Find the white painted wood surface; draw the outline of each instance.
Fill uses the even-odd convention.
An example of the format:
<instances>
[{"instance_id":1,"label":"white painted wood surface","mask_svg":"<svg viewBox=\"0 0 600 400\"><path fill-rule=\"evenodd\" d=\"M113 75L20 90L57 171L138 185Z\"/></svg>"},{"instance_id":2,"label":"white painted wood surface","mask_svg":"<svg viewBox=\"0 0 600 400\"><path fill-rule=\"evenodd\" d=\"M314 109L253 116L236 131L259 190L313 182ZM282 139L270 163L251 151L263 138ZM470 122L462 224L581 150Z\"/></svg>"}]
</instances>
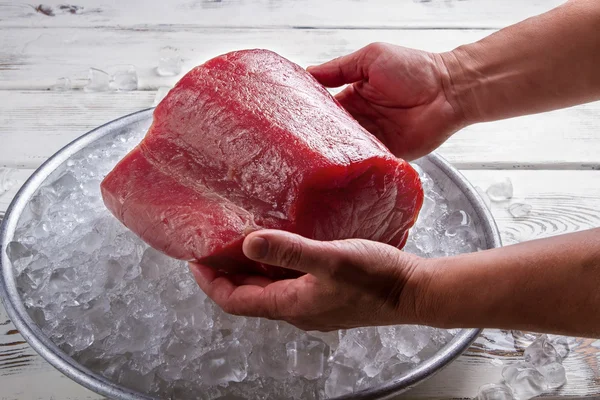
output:
<instances>
[{"instance_id":1,"label":"white painted wood surface","mask_svg":"<svg viewBox=\"0 0 600 400\"><path fill-rule=\"evenodd\" d=\"M440 153L460 169L500 168L507 169L600 169L600 101L554 112L471 126L458 133L440 148ZM0 137L2 141L0 148L0 166L35 168L64 145L90 129L129 113L152 106L155 95L153 91L142 91L117 93L86 93L82 91L60 92L29 90L0 90Z\"/></svg>"},{"instance_id":2,"label":"white painted wood surface","mask_svg":"<svg viewBox=\"0 0 600 400\"><path fill-rule=\"evenodd\" d=\"M18 0L0 2L0 26L17 27L30 26L51 27L78 26L140 26L153 25L219 27L236 28L243 27L336 28L340 29L369 28L373 29L415 27L474 28L499 28L546 11L564 2L564 0L477 0L473 1L451 0L253 0L181 0L154 2L143 0L111 1L91 0L79 0L73 5L61 0L44 1L44 7L39 7L39 3Z\"/></svg>"},{"instance_id":3,"label":"white painted wood surface","mask_svg":"<svg viewBox=\"0 0 600 400\"><path fill-rule=\"evenodd\" d=\"M521 1L517 0L327 0L178 0L169 2L81 0L75 6L59 0L46 2L44 7L20 1L0 1L0 167L18 168L14 177L21 183L51 154L79 135L107 121L152 105L157 87L172 85L178 78L161 78L154 73L161 48L175 46L184 61L184 71L221 52L250 47L268 47L304 66L345 54L373 41L385 41L432 51L448 50L463 43L474 41L508 24L545 11L563 2L558 0ZM503 176L512 179L516 194L510 203L493 203L492 212L507 244L600 226L600 170L600 124L600 102L560 111L469 127L450 139L440 151L476 185L485 188ZM101 397L77 385L53 369L24 342L0 306L0 399L97 399ZM481 384L499 381L502 364L517 358L524 347L505 332L487 331L468 352L438 375L401 397L406 398L472 398ZM600 341L574 338L575 351L565 362L570 383L547 398L600 397ZM77 90L85 85L88 67L108 68L116 64L135 64L138 70L141 90L132 92L86 93L80 90L65 92L47 91L59 77L69 77ZM526 218L514 219L506 210L513 201L531 204L534 210ZM0 196L0 216L5 211L17 187Z\"/></svg>"}]
</instances>

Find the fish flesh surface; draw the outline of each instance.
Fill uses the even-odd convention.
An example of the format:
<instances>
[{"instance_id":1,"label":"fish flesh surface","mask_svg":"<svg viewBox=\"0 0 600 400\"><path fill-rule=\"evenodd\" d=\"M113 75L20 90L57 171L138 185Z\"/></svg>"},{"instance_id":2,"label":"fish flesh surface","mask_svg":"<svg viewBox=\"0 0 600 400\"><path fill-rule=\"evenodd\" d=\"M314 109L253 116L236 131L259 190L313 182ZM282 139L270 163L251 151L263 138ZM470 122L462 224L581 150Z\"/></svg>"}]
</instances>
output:
<instances>
[{"instance_id":1,"label":"fish flesh surface","mask_svg":"<svg viewBox=\"0 0 600 400\"><path fill-rule=\"evenodd\" d=\"M250 232L264 228L281 229L319 240L362 238L382 242L400 248L404 245L410 227L414 224L423 201L423 194L418 174L408 163L394 156L380 141L367 131L304 69L271 51L263 50L244 50L219 56L195 68L185 75L155 109L152 125L142 142L133 150L106 176L101 185L103 199L108 209L127 227L154 248L177 259L197 261L228 272L260 273L276 278L288 276L285 270L251 261L244 256L241 248L244 237Z\"/></svg>"}]
</instances>

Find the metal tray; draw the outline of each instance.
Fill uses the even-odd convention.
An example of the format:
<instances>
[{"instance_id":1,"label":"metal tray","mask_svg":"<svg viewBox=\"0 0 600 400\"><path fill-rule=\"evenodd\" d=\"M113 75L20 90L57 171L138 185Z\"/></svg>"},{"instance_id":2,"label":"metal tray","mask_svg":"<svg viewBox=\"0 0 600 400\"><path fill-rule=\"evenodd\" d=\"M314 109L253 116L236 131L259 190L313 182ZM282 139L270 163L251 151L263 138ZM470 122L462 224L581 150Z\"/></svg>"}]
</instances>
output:
<instances>
[{"instance_id":1,"label":"metal tray","mask_svg":"<svg viewBox=\"0 0 600 400\"><path fill-rule=\"evenodd\" d=\"M100 139L150 127L153 109L147 109L118 119L99 127L75 140L63 148L43 164L29 179L18 192L6 213L0 229L0 295L10 318L27 342L47 361L67 376L82 385L102 395L115 399L153 399L153 397L133 391L115 383L91 371L67 355L46 337L28 314L19 294L13 269L6 252L7 246L11 242L21 214L36 191L52 173L76 153ZM461 207L471 214L482 241L481 246L487 249L501 246L500 235L492 215L475 189L461 174L439 155L431 154L422 159L422 168L437 182L447 200L462 202ZM452 341L431 357L407 373L384 385L372 388L341 397L338 399L385 399L407 390L429 378L449 364L470 346L481 331L477 329L464 329L459 332Z\"/></svg>"}]
</instances>

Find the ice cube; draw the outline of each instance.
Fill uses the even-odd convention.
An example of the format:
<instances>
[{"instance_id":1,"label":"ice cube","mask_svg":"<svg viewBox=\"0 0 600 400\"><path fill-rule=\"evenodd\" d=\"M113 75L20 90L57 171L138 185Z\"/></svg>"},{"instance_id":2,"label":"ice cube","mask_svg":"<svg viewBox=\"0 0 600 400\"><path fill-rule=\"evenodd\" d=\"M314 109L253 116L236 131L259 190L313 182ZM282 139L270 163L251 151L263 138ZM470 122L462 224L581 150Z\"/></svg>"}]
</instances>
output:
<instances>
[{"instance_id":1,"label":"ice cube","mask_svg":"<svg viewBox=\"0 0 600 400\"><path fill-rule=\"evenodd\" d=\"M156 372L158 376L159 376L163 379L172 382L181 379L183 375L183 365L181 364L168 363L163 365L159 366Z\"/></svg>"},{"instance_id":2,"label":"ice cube","mask_svg":"<svg viewBox=\"0 0 600 400\"><path fill-rule=\"evenodd\" d=\"M410 361L405 360L401 360L396 357L392 357L388 362L386 362L381 372L377 377L377 381L383 383L388 382L401 376L410 371L414 368L416 364Z\"/></svg>"},{"instance_id":3,"label":"ice cube","mask_svg":"<svg viewBox=\"0 0 600 400\"><path fill-rule=\"evenodd\" d=\"M446 227L466 226L471 225L471 217L466 211L462 210L457 210L445 214L440 218L441 226Z\"/></svg>"},{"instance_id":4,"label":"ice cube","mask_svg":"<svg viewBox=\"0 0 600 400\"><path fill-rule=\"evenodd\" d=\"M334 361L353 367L358 367L363 362L365 357L369 352L369 351L361 339L359 332L354 332L350 330L345 333L340 334L341 338L337 349L333 357Z\"/></svg>"},{"instance_id":5,"label":"ice cube","mask_svg":"<svg viewBox=\"0 0 600 400\"><path fill-rule=\"evenodd\" d=\"M532 210L532 206L528 204L519 203L515 203L511 205L510 205L508 209L509 213L515 218L521 218L527 216Z\"/></svg>"},{"instance_id":6,"label":"ice cube","mask_svg":"<svg viewBox=\"0 0 600 400\"><path fill-rule=\"evenodd\" d=\"M317 379L322 376L326 358L328 357L326 345L322 341L306 340L297 340L286 344L288 362L287 367L288 372L295 376L302 377L311 380Z\"/></svg>"},{"instance_id":7,"label":"ice cube","mask_svg":"<svg viewBox=\"0 0 600 400\"><path fill-rule=\"evenodd\" d=\"M77 246L78 250L82 251L88 254L91 254L99 249L102 245L103 239L101 235L96 232L92 231L79 240Z\"/></svg>"},{"instance_id":8,"label":"ice cube","mask_svg":"<svg viewBox=\"0 0 600 400\"><path fill-rule=\"evenodd\" d=\"M67 268L58 268L53 271L50 276L49 284L49 288L51 288L52 292L70 292L72 288L78 280L77 274L74 267L69 267Z\"/></svg>"},{"instance_id":9,"label":"ice cube","mask_svg":"<svg viewBox=\"0 0 600 400\"><path fill-rule=\"evenodd\" d=\"M502 180L494 183L488 188L486 192L491 201L500 202L508 200L513 197L513 188L511 180L509 178L505 178Z\"/></svg>"},{"instance_id":10,"label":"ice cube","mask_svg":"<svg viewBox=\"0 0 600 400\"><path fill-rule=\"evenodd\" d=\"M51 90L56 91L67 91L71 90L72 86L70 78L62 77L58 78L55 84L51 86Z\"/></svg>"},{"instance_id":11,"label":"ice cube","mask_svg":"<svg viewBox=\"0 0 600 400\"><path fill-rule=\"evenodd\" d=\"M396 351L388 347L382 347L377 353L374 359L367 361L365 366L363 370L368 377L373 377L381 373L381 372L389 361L397 354Z\"/></svg>"},{"instance_id":12,"label":"ice cube","mask_svg":"<svg viewBox=\"0 0 600 400\"><path fill-rule=\"evenodd\" d=\"M17 183L15 176L16 170L9 168L0 168L0 197L6 192L13 188Z\"/></svg>"},{"instance_id":13,"label":"ice cube","mask_svg":"<svg viewBox=\"0 0 600 400\"><path fill-rule=\"evenodd\" d=\"M113 358L108 361L108 365L103 369L102 375L109 379L113 380L117 380L124 366L128 361L127 357L123 356L118 356Z\"/></svg>"},{"instance_id":14,"label":"ice cube","mask_svg":"<svg viewBox=\"0 0 600 400\"><path fill-rule=\"evenodd\" d=\"M161 267L163 263L163 260L167 258L166 256L161 253L150 247L144 251L140 264L142 272L143 277L148 280L152 281L158 279L161 275Z\"/></svg>"},{"instance_id":15,"label":"ice cube","mask_svg":"<svg viewBox=\"0 0 600 400\"><path fill-rule=\"evenodd\" d=\"M553 345L548 340L547 335L541 335L529 346L524 350L524 357L525 361L530 363L537 367L539 367L551 363L560 361L561 359Z\"/></svg>"},{"instance_id":16,"label":"ice cube","mask_svg":"<svg viewBox=\"0 0 600 400\"><path fill-rule=\"evenodd\" d=\"M209 351L200 358L201 362L199 372L199 374L202 378L203 383L210 385L224 384L230 382L241 382L247 377L247 353L243 345L239 341L235 340L228 345Z\"/></svg>"},{"instance_id":17,"label":"ice cube","mask_svg":"<svg viewBox=\"0 0 600 400\"><path fill-rule=\"evenodd\" d=\"M72 355L85 349L92 345L94 341L94 334L91 328L82 324L76 324L75 327L75 332L69 336L67 343L70 347L69 352Z\"/></svg>"},{"instance_id":18,"label":"ice cube","mask_svg":"<svg viewBox=\"0 0 600 400\"><path fill-rule=\"evenodd\" d=\"M430 229L425 229L423 230L418 230L413 233L413 239L414 237L416 247L421 251L423 255L430 254L437 246L437 239L435 233Z\"/></svg>"},{"instance_id":19,"label":"ice cube","mask_svg":"<svg viewBox=\"0 0 600 400\"><path fill-rule=\"evenodd\" d=\"M543 375L550 389L554 389L564 385L567 381L565 369L561 363L557 362L552 362L539 367L538 366L538 371Z\"/></svg>"},{"instance_id":20,"label":"ice cube","mask_svg":"<svg viewBox=\"0 0 600 400\"><path fill-rule=\"evenodd\" d=\"M428 345L430 338L427 330L421 329L417 326L405 325L400 325L398 326L392 326L378 327L379 332L382 345L396 350L401 355L410 358L416 355Z\"/></svg>"},{"instance_id":21,"label":"ice cube","mask_svg":"<svg viewBox=\"0 0 600 400\"><path fill-rule=\"evenodd\" d=\"M278 380L282 380L289 376L288 369L288 358L286 345L282 343L272 342L257 346L255 345L249 359L250 365L259 377L270 377Z\"/></svg>"},{"instance_id":22,"label":"ice cube","mask_svg":"<svg viewBox=\"0 0 600 400\"><path fill-rule=\"evenodd\" d=\"M505 367L502 373L507 385L510 386L516 398L521 399L528 399L537 396L547 390L548 386L544 376L537 370L533 364L525 362L518 362L518 363Z\"/></svg>"},{"instance_id":23,"label":"ice cube","mask_svg":"<svg viewBox=\"0 0 600 400\"><path fill-rule=\"evenodd\" d=\"M548 335L548 341L555 349L560 358L563 359L567 357L570 352L569 340L566 337L557 335Z\"/></svg>"},{"instance_id":24,"label":"ice cube","mask_svg":"<svg viewBox=\"0 0 600 400\"><path fill-rule=\"evenodd\" d=\"M434 214L436 206L437 206L436 202L429 194L425 194L423 201L423 204L418 218L423 220L427 220L429 218Z\"/></svg>"},{"instance_id":25,"label":"ice cube","mask_svg":"<svg viewBox=\"0 0 600 400\"><path fill-rule=\"evenodd\" d=\"M469 226L462 225L460 226L451 226L447 228L444 235L454 241L456 246L462 246L478 242L479 236L477 232L474 228Z\"/></svg>"},{"instance_id":26,"label":"ice cube","mask_svg":"<svg viewBox=\"0 0 600 400\"><path fill-rule=\"evenodd\" d=\"M24 259L28 262L32 259L34 255L34 251L28 246L27 246L21 242L17 242L13 241L8 244L6 249L7 255L11 261L14 263L19 260Z\"/></svg>"},{"instance_id":27,"label":"ice cube","mask_svg":"<svg viewBox=\"0 0 600 400\"><path fill-rule=\"evenodd\" d=\"M89 92L101 92L108 91L110 87L110 75L104 71L96 68L90 68L88 78L89 83L84 87L84 91Z\"/></svg>"},{"instance_id":28,"label":"ice cube","mask_svg":"<svg viewBox=\"0 0 600 400\"><path fill-rule=\"evenodd\" d=\"M182 67L182 61L181 57L178 53L177 49L170 47L166 47L160 50L158 66L156 69L156 73L160 76L175 76L181 73Z\"/></svg>"},{"instance_id":29,"label":"ice cube","mask_svg":"<svg viewBox=\"0 0 600 400\"><path fill-rule=\"evenodd\" d=\"M503 384L487 384L480 387L477 395L475 400L513 400L514 398L511 389L507 386Z\"/></svg>"},{"instance_id":30,"label":"ice cube","mask_svg":"<svg viewBox=\"0 0 600 400\"><path fill-rule=\"evenodd\" d=\"M110 86L113 90L122 91L132 91L138 89L138 77L136 69L134 65L118 65L110 69L112 76L112 80Z\"/></svg>"},{"instance_id":31,"label":"ice cube","mask_svg":"<svg viewBox=\"0 0 600 400\"><path fill-rule=\"evenodd\" d=\"M329 346L330 350L334 351L338 348L340 340L340 331L321 332L319 331L309 331L308 334L313 337L319 339Z\"/></svg>"},{"instance_id":32,"label":"ice cube","mask_svg":"<svg viewBox=\"0 0 600 400\"><path fill-rule=\"evenodd\" d=\"M415 163L411 163L411 165L419 175L420 179L423 189L425 192L429 191L433 188L434 184L432 180L419 165Z\"/></svg>"},{"instance_id":33,"label":"ice cube","mask_svg":"<svg viewBox=\"0 0 600 400\"><path fill-rule=\"evenodd\" d=\"M514 330L510 332L517 347L522 348L527 347L533 343L537 338L541 336L541 333L530 332L524 331Z\"/></svg>"},{"instance_id":34,"label":"ice cube","mask_svg":"<svg viewBox=\"0 0 600 400\"><path fill-rule=\"evenodd\" d=\"M355 369L342 364L334 363L330 374L325 382L325 395L329 398L337 397L352 393L358 380L358 371Z\"/></svg>"},{"instance_id":35,"label":"ice cube","mask_svg":"<svg viewBox=\"0 0 600 400\"><path fill-rule=\"evenodd\" d=\"M491 209L491 201L489 197L485 191L480 187L479 186L475 186L475 189L478 193L481 198L488 209Z\"/></svg>"},{"instance_id":36,"label":"ice cube","mask_svg":"<svg viewBox=\"0 0 600 400\"><path fill-rule=\"evenodd\" d=\"M159 87L156 93L155 97L153 101L153 106L157 106L167 95L171 89L171 87Z\"/></svg>"},{"instance_id":37,"label":"ice cube","mask_svg":"<svg viewBox=\"0 0 600 400\"><path fill-rule=\"evenodd\" d=\"M127 387L142 393L148 393L153 385L155 377L155 373L156 372L152 371L146 374L143 374L137 371L127 368L123 368L120 373L118 379L119 383Z\"/></svg>"}]
</instances>

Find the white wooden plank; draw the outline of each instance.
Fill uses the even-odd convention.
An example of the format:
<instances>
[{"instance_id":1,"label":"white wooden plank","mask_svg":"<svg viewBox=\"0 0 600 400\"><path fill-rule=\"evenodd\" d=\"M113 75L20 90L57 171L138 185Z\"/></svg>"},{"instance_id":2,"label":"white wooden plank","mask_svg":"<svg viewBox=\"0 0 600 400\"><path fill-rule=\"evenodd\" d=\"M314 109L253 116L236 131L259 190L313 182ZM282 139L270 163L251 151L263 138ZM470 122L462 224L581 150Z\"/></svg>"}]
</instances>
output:
<instances>
[{"instance_id":1,"label":"white wooden plank","mask_svg":"<svg viewBox=\"0 0 600 400\"><path fill-rule=\"evenodd\" d=\"M41 27L86 26L168 24L216 27L375 27L501 27L521 20L527 17L544 12L564 2L564 0L538 0L525 2L518 0L483 0L471 1L449 0L329 0L324 2L319 0L182 0L159 2L136 0L105 2L90 0L79 0L76 5L69 5L60 0L46 0L43 7L21 0L0 3L0 26L37 26Z\"/></svg>"},{"instance_id":2,"label":"white wooden plank","mask_svg":"<svg viewBox=\"0 0 600 400\"><path fill-rule=\"evenodd\" d=\"M229 29L183 28L171 26L160 26L143 29L125 28L58 28L48 29L0 28L0 42L2 46L0 53L0 89L49 89L59 77L69 77L76 88L80 88L87 83L89 66L104 69L120 64L134 64L139 72L139 89L152 89L176 82L177 78L163 78L155 73L161 49L168 46L175 47L182 58L184 72L217 55L235 50L251 48L266 48L277 52L302 66L320 63L351 52L372 42L384 41L431 51L446 51L465 43L479 40L492 32L484 30L369 30L257 29Z\"/></svg>"},{"instance_id":3,"label":"white wooden plank","mask_svg":"<svg viewBox=\"0 0 600 400\"><path fill-rule=\"evenodd\" d=\"M600 102L558 111L469 127L458 133L440 148L440 153L461 169L500 168L591 169L600 168L600 137L599 133ZM0 91L0 166L35 168L64 145L84 133L106 122L132 112L152 106L155 93L148 91L117 93L86 93L82 91L61 92L43 91Z\"/></svg>"},{"instance_id":4,"label":"white wooden plank","mask_svg":"<svg viewBox=\"0 0 600 400\"><path fill-rule=\"evenodd\" d=\"M593 228L600 226L600 171L557 171L529 170L520 171L472 170L462 170L463 175L473 184L485 190L492 183L507 177L512 181L514 192L513 198L509 201L497 203L492 202L492 212L501 232L504 245ZM530 204L533 208L531 212L526 218L513 218L508 211L508 207L515 203L521 203Z\"/></svg>"},{"instance_id":5,"label":"white wooden plank","mask_svg":"<svg viewBox=\"0 0 600 400\"><path fill-rule=\"evenodd\" d=\"M485 188L497 180L507 177L514 183L514 197L509 202L492 203L492 211L502 233L503 239L506 244L596 227L600 222L600 171L529 171L466 170L462 173L475 185ZM470 398L474 396L478 387L483 384L497 382L501 379L501 362L505 364L513 362L522 356L523 343L515 342L511 334L495 330L487 330L467 352L439 374L401 397L406 398L430 399ZM48 365L27 346L19 342L18 353L26 355L25 361L0 367L0 385L3 395L9 398L30 399L39 398L100 398L64 378ZM546 398L595 396L600 394L599 342L587 339L572 339L573 352L565 362L569 383L555 393L549 394ZM5 323L6 316L0 306L0 332L0 344L21 340L10 323ZM528 217L515 219L506 212L508 206L516 202L525 202L533 206L533 211ZM35 388L25 391L22 384L32 378L47 390L42 394ZM33 171L19 171L19 176L26 177ZM5 199L0 205L0 211L4 210Z\"/></svg>"},{"instance_id":6,"label":"white wooden plank","mask_svg":"<svg viewBox=\"0 0 600 400\"><path fill-rule=\"evenodd\" d=\"M25 167L36 168L52 154L80 135L104 123L132 112L152 106L155 92L101 93L86 93L82 91L66 92L31 92L1 91L0 96L0 167Z\"/></svg>"}]
</instances>

